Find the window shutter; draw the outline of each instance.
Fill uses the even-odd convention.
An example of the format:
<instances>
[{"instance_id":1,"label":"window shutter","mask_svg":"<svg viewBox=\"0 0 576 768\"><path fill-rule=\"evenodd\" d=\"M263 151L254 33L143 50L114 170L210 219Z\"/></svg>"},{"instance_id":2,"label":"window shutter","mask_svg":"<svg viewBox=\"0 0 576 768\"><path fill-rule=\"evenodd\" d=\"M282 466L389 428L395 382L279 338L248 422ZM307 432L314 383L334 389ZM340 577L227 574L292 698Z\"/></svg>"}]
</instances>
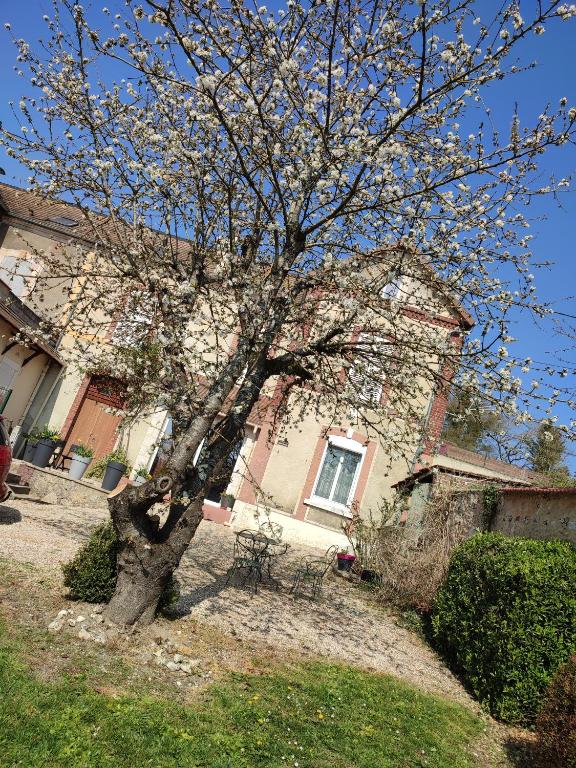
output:
<instances>
[{"instance_id":1,"label":"window shutter","mask_svg":"<svg viewBox=\"0 0 576 768\"><path fill-rule=\"evenodd\" d=\"M357 361L351 368L349 372L349 379L352 385L353 392L361 403L379 405L382 395L385 374L381 366L376 361L372 361L362 358ZM380 337L372 337L366 334L361 334L358 341L365 342L370 340L374 343L379 343L384 346L389 344L386 340Z\"/></svg>"},{"instance_id":2,"label":"window shutter","mask_svg":"<svg viewBox=\"0 0 576 768\"><path fill-rule=\"evenodd\" d=\"M132 346L142 342L149 334L153 321L154 311L152 306L146 307L145 302L151 300L141 292L131 294L126 303L122 314L117 321L112 337L112 343L122 346Z\"/></svg>"}]
</instances>

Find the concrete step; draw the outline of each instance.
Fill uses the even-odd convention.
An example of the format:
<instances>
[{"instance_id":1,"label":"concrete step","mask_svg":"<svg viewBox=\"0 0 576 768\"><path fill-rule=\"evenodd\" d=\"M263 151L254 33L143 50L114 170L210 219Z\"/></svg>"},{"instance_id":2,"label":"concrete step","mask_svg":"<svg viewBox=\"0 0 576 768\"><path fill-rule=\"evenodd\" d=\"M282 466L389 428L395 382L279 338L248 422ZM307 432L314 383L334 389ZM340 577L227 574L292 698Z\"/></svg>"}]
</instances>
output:
<instances>
[{"instance_id":1,"label":"concrete step","mask_svg":"<svg viewBox=\"0 0 576 768\"><path fill-rule=\"evenodd\" d=\"M29 495L30 491L29 485L20 484L9 482L7 484L8 486L16 496L22 496Z\"/></svg>"},{"instance_id":2,"label":"concrete step","mask_svg":"<svg viewBox=\"0 0 576 768\"><path fill-rule=\"evenodd\" d=\"M19 473L15 472L9 471L6 482L9 484L12 483L17 484L21 484L21 477Z\"/></svg>"}]
</instances>

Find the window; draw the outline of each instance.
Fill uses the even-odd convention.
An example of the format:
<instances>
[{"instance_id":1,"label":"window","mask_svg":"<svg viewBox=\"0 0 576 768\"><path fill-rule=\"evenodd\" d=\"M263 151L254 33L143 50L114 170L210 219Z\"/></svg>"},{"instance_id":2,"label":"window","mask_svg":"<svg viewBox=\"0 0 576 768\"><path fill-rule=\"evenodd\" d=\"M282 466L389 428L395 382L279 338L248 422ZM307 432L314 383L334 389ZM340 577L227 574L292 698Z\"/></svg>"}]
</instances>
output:
<instances>
[{"instance_id":1,"label":"window","mask_svg":"<svg viewBox=\"0 0 576 768\"><path fill-rule=\"evenodd\" d=\"M0 278L18 298L25 299L29 294L34 281L40 271L40 265L31 259L25 250L4 249L0 258Z\"/></svg>"},{"instance_id":2,"label":"window","mask_svg":"<svg viewBox=\"0 0 576 768\"><path fill-rule=\"evenodd\" d=\"M154 315L153 300L142 292L136 292L129 297L121 315L117 320L112 337L112 343L122 346L134 346L146 340L150 333Z\"/></svg>"},{"instance_id":3,"label":"window","mask_svg":"<svg viewBox=\"0 0 576 768\"><path fill-rule=\"evenodd\" d=\"M388 275L386 284L383 287L380 292L381 298L389 299L393 299L397 298L400 292L402 284L402 277L399 272L393 271Z\"/></svg>"},{"instance_id":4,"label":"window","mask_svg":"<svg viewBox=\"0 0 576 768\"><path fill-rule=\"evenodd\" d=\"M386 375L382 358L386 347L390 347L391 343L383 338L361 333L358 340L359 344L365 344L365 352L361 352L349 371L349 380L351 385L353 397L361 403L376 405L380 404L383 391L383 386Z\"/></svg>"},{"instance_id":5,"label":"window","mask_svg":"<svg viewBox=\"0 0 576 768\"><path fill-rule=\"evenodd\" d=\"M312 497L308 502L323 507L327 507L335 511L346 511L352 500L366 448L355 440L337 437L330 437L315 484Z\"/></svg>"}]
</instances>

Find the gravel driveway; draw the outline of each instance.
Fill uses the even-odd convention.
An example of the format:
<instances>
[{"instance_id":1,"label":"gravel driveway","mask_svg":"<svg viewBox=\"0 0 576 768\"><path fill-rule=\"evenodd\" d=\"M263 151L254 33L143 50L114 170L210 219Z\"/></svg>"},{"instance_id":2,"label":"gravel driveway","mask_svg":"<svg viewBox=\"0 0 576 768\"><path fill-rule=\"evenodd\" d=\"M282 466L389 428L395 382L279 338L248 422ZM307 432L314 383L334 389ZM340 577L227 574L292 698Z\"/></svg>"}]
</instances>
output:
<instances>
[{"instance_id":1,"label":"gravel driveway","mask_svg":"<svg viewBox=\"0 0 576 768\"><path fill-rule=\"evenodd\" d=\"M316 654L365 668L390 673L407 680L428 691L445 695L471 705L471 701L459 683L424 642L416 635L401 627L383 610L369 602L364 594L337 576L331 575L326 579L322 599L314 602L304 595L292 596L288 592L295 563L305 550L293 548L276 563L275 573L282 585L280 590L264 587L253 597L243 587L225 584L227 567L231 563L234 535L228 527L204 521L181 564L178 575L182 585L181 608L195 621L216 627L225 633L283 649L294 649L306 654ZM107 517L104 511L42 504L18 499L0 507L0 557L29 563L52 570L72 556L94 526Z\"/></svg>"}]
</instances>

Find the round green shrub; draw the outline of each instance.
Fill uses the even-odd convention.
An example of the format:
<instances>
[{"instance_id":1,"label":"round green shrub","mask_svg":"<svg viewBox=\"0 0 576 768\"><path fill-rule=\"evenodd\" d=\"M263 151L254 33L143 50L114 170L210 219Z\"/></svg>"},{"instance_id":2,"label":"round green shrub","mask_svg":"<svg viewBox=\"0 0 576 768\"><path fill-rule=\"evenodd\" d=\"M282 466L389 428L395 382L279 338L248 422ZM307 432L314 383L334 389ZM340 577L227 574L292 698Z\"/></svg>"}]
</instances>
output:
<instances>
[{"instance_id":1,"label":"round green shrub","mask_svg":"<svg viewBox=\"0 0 576 768\"><path fill-rule=\"evenodd\" d=\"M576 654L558 671L548 689L544 706L540 713L536 722L537 744L537 765L543 768L576 768Z\"/></svg>"},{"instance_id":2,"label":"round green shrub","mask_svg":"<svg viewBox=\"0 0 576 768\"><path fill-rule=\"evenodd\" d=\"M108 602L113 595L116 583L116 561L118 549L118 540L112 524L108 522L100 525L93 531L88 542L79 550L71 562L63 565L64 583L73 599L77 599L92 603L99 603Z\"/></svg>"},{"instance_id":3,"label":"round green shrub","mask_svg":"<svg viewBox=\"0 0 576 768\"><path fill-rule=\"evenodd\" d=\"M116 588L117 572L116 564L118 549L118 540L111 521L100 525L93 531L88 542L77 553L73 560L62 566L65 586L69 589L70 598L92 603L108 603ZM159 600L158 611L171 611L180 598L180 585L172 574Z\"/></svg>"},{"instance_id":4,"label":"round green shrub","mask_svg":"<svg viewBox=\"0 0 576 768\"><path fill-rule=\"evenodd\" d=\"M471 538L456 549L451 559L447 577L437 596L432 623L433 636L438 647L456 673L460 674L479 701L496 717L507 722L525 725L532 724L541 705L544 693L554 673L576 650L576 549L567 542L530 540L493 533L481 533Z\"/></svg>"}]
</instances>

